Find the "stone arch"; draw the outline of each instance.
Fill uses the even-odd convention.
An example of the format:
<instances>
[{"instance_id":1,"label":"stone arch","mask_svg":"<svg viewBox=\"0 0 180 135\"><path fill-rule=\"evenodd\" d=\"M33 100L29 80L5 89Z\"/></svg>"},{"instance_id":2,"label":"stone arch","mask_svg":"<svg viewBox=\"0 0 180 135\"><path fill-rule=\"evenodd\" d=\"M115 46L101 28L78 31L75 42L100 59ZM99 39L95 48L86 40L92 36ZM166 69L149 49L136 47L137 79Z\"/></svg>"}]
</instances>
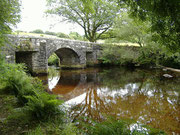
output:
<instances>
[{"instance_id":1,"label":"stone arch","mask_svg":"<svg viewBox=\"0 0 180 135\"><path fill-rule=\"evenodd\" d=\"M84 58L84 53L79 50L72 48L66 47L62 47L61 45L61 47L51 50L52 51L48 53L48 57L54 53L60 58L60 64L61 68L84 68L86 63L85 59Z\"/></svg>"}]
</instances>

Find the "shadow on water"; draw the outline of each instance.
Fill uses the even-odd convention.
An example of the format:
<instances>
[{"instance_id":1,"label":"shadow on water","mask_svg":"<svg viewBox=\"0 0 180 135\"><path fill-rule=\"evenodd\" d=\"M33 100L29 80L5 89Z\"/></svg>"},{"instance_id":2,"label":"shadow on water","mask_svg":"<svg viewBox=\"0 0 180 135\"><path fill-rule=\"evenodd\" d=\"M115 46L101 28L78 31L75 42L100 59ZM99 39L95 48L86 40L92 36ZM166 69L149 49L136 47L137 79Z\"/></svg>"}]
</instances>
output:
<instances>
[{"instance_id":1,"label":"shadow on water","mask_svg":"<svg viewBox=\"0 0 180 135\"><path fill-rule=\"evenodd\" d=\"M167 74L167 71L153 70L149 70L137 69L131 70L123 68L113 68L109 69L105 68L101 69L97 68L87 68L89 69L77 70L67 70L57 71L50 72L54 74L49 74L48 81L44 81L48 83L49 91L54 94L61 95L66 105L70 107L69 116L74 120L75 120L82 116L86 116L95 120L101 121L105 115L115 116L114 117L122 119L132 119L151 126L155 128L158 128L170 134L175 133L177 134L180 133L180 80L180 74L170 73L173 77L171 78L166 78L162 75Z\"/></svg>"}]
</instances>

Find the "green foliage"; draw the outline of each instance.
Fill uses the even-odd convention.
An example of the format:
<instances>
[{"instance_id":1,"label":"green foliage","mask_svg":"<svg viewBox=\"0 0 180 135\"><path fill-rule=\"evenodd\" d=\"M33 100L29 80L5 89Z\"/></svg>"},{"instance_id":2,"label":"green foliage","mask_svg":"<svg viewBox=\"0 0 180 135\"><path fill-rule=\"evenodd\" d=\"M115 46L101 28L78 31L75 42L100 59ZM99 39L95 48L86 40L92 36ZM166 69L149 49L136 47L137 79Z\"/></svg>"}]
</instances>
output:
<instances>
[{"instance_id":1,"label":"green foliage","mask_svg":"<svg viewBox=\"0 0 180 135\"><path fill-rule=\"evenodd\" d=\"M54 32L49 31L45 31L45 33L44 34L56 36L56 33Z\"/></svg>"},{"instance_id":2,"label":"green foliage","mask_svg":"<svg viewBox=\"0 0 180 135\"><path fill-rule=\"evenodd\" d=\"M42 131L41 127L39 126L37 127L33 130L30 131L25 134L27 135L43 135L44 133Z\"/></svg>"},{"instance_id":3,"label":"green foliage","mask_svg":"<svg viewBox=\"0 0 180 135\"><path fill-rule=\"evenodd\" d=\"M20 64L4 64L1 68L1 74L4 76L0 79L2 79L2 81L6 83L6 89L11 90L11 93L15 94L15 95L18 99L20 103L24 104L27 103L27 99L23 96L29 95L33 95L34 93L33 89L34 90L37 88L33 86L36 86L37 86L36 84L34 85L33 84L33 78L29 77L24 71L24 66ZM35 84L36 82L37 81L34 81Z\"/></svg>"},{"instance_id":4,"label":"green foliage","mask_svg":"<svg viewBox=\"0 0 180 135\"><path fill-rule=\"evenodd\" d=\"M78 128L72 123L67 123L69 124L66 124L61 134L64 135L80 135L80 132Z\"/></svg>"},{"instance_id":5,"label":"green foliage","mask_svg":"<svg viewBox=\"0 0 180 135\"><path fill-rule=\"evenodd\" d=\"M164 47L153 45L148 45L148 46L141 48L141 52L139 57L137 61L137 62L139 65L154 66L161 66L159 65L163 66L175 68L179 69L180 67L180 63L179 65L180 59L180 54L179 52L173 53L172 52L168 50Z\"/></svg>"},{"instance_id":6,"label":"green foliage","mask_svg":"<svg viewBox=\"0 0 180 135\"><path fill-rule=\"evenodd\" d=\"M74 32L70 32L69 36L71 39L78 40L84 40L84 37L79 34L80 33Z\"/></svg>"},{"instance_id":7,"label":"green foliage","mask_svg":"<svg viewBox=\"0 0 180 135\"><path fill-rule=\"evenodd\" d=\"M165 66L179 69L180 67L180 54L179 52L173 53L170 51L169 51L164 47L158 46L154 44L152 44L139 48L141 47L133 47L123 46L109 45L104 47L101 58L99 59L102 64L109 65L117 65L134 66L153 67L161 66Z\"/></svg>"},{"instance_id":8,"label":"green foliage","mask_svg":"<svg viewBox=\"0 0 180 135\"><path fill-rule=\"evenodd\" d=\"M180 9L180 4L179 0L154 0L122 0L125 2L130 6L131 15L135 17L136 19L137 17L140 18L142 20L148 20L152 23L151 30L157 32L159 35L159 40L158 40L160 44L164 45L172 51L175 52L179 52L180 50L180 38L179 40L180 34L180 29L179 31L180 25L180 13L179 15Z\"/></svg>"},{"instance_id":9,"label":"green foliage","mask_svg":"<svg viewBox=\"0 0 180 135\"><path fill-rule=\"evenodd\" d=\"M103 64L110 65L124 65L131 66L135 65L137 60L139 56L139 52L137 47L120 46L112 45L108 45L108 46L106 45L103 50L102 57L101 55L100 62L101 60Z\"/></svg>"},{"instance_id":10,"label":"green foliage","mask_svg":"<svg viewBox=\"0 0 180 135\"><path fill-rule=\"evenodd\" d=\"M68 38L69 39L70 38L69 35L64 34L64 33L59 32L55 34L58 36L56 37L64 38Z\"/></svg>"},{"instance_id":11,"label":"green foliage","mask_svg":"<svg viewBox=\"0 0 180 135\"><path fill-rule=\"evenodd\" d=\"M109 119L105 121L100 123L93 122L93 125L89 126L88 129L88 134L91 135L128 135L130 134L130 130L128 130L128 126L126 122L125 124L125 122L120 120L115 120Z\"/></svg>"},{"instance_id":12,"label":"green foliage","mask_svg":"<svg viewBox=\"0 0 180 135\"><path fill-rule=\"evenodd\" d=\"M56 99L56 96L51 95L44 92L40 92L42 93L36 93L35 95L31 96L25 96L28 100L28 102L25 107L25 109L35 120L46 121L47 121L51 119L57 119L61 120L62 119L61 116L63 116L63 112L60 110L59 105L60 105L64 102Z\"/></svg>"},{"instance_id":13,"label":"green foliage","mask_svg":"<svg viewBox=\"0 0 180 135\"><path fill-rule=\"evenodd\" d=\"M100 39L108 40L116 37L114 33L113 29L109 29L109 30L101 35Z\"/></svg>"},{"instance_id":14,"label":"green foliage","mask_svg":"<svg viewBox=\"0 0 180 135\"><path fill-rule=\"evenodd\" d=\"M116 19L115 24L113 28L114 37L118 40L124 41L127 42L136 43L140 45L140 47L144 46L148 44L151 44L152 40L152 35L150 29L150 23L146 21L147 22L144 22L138 19L133 19L129 17L127 12L122 12L119 17Z\"/></svg>"},{"instance_id":15,"label":"green foliage","mask_svg":"<svg viewBox=\"0 0 180 135\"><path fill-rule=\"evenodd\" d=\"M32 118L40 121L43 120L55 119L58 114L59 117L62 113L61 109L59 107L62 103L63 102L57 99L56 100L56 96L51 95L45 92L42 83L38 79L31 77L26 74L24 70L24 66L19 64L11 64L1 63L0 68L0 72L2 76L0 78L1 82L5 82L6 84L6 89L7 89L13 93L17 98L19 102L23 105L25 105L24 110L28 113L29 113ZM61 119L61 118L62 117L58 118Z\"/></svg>"},{"instance_id":16,"label":"green foliage","mask_svg":"<svg viewBox=\"0 0 180 135\"><path fill-rule=\"evenodd\" d=\"M11 32L11 27L15 25L18 21L19 23L20 17L20 0L1 0L0 5L0 10L1 8L0 13L0 48L3 45L6 40L6 36L3 34L7 34Z\"/></svg>"},{"instance_id":17,"label":"green foliage","mask_svg":"<svg viewBox=\"0 0 180 135\"><path fill-rule=\"evenodd\" d=\"M90 7L94 10L87 10L87 4L84 3L84 1L78 0L60 0L56 1L52 0L47 0L49 10L46 12L50 14L55 14L64 17L64 20L76 23L84 29L85 36L89 41L94 42L101 37L102 34L112 27L113 22L119 10L117 5L116 1L108 0L94 0L90 2L92 6Z\"/></svg>"},{"instance_id":18,"label":"green foliage","mask_svg":"<svg viewBox=\"0 0 180 135\"><path fill-rule=\"evenodd\" d=\"M59 66L59 61L60 61L58 57L54 52L48 59L48 65L52 65Z\"/></svg>"},{"instance_id":19,"label":"green foliage","mask_svg":"<svg viewBox=\"0 0 180 135\"><path fill-rule=\"evenodd\" d=\"M159 64L159 60L161 56L159 52L160 52L160 48L159 50L158 46L148 45L150 46L146 46L142 48L140 48L141 51L139 52L141 52L137 60L137 65L145 66L149 67L147 66L158 66Z\"/></svg>"},{"instance_id":20,"label":"green foliage","mask_svg":"<svg viewBox=\"0 0 180 135\"><path fill-rule=\"evenodd\" d=\"M159 63L164 66L168 67L172 67L175 68L180 69L180 53L178 52L174 53L170 53L170 54L165 53L161 54L163 55L163 58L160 58L160 62Z\"/></svg>"},{"instance_id":21,"label":"green foliage","mask_svg":"<svg viewBox=\"0 0 180 135\"><path fill-rule=\"evenodd\" d=\"M29 33L33 33L44 34L44 33L41 29L37 29L32 31Z\"/></svg>"}]
</instances>

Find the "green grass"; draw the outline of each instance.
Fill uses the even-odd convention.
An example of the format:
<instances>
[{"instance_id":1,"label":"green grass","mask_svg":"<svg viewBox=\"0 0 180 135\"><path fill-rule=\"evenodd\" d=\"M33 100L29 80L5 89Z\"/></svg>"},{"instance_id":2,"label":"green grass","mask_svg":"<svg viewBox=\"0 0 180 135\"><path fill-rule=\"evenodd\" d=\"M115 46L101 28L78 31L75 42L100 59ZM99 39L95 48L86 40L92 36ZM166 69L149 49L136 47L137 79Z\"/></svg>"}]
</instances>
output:
<instances>
[{"instance_id":1,"label":"green grass","mask_svg":"<svg viewBox=\"0 0 180 135\"><path fill-rule=\"evenodd\" d=\"M30 36L39 37L52 38L59 38L56 36L44 34L31 33L25 32L14 32L11 34L15 35L19 35L23 36L21 35Z\"/></svg>"}]
</instances>

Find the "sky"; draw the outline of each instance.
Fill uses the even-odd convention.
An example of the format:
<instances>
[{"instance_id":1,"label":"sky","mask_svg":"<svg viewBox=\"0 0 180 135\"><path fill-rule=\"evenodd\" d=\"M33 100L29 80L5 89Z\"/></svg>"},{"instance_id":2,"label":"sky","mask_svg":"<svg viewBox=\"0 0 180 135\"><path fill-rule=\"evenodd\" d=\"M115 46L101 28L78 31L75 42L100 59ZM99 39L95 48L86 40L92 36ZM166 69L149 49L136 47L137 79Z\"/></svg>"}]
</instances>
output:
<instances>
[{"instance_id":1,"label":"sky","mask_svg":"<svg viewBox=\"0 0 180 135\"><path fill-rule=\"evenodd\" d=\"M83 35L83 29L79 26L76 24L75 24L64 22L61 21L61 17L57 16L51 17L53 16L48 16L44 13L47 8L46 5L46 0L22 0L21 13L21 22L17 24L17 27L13 29L16 30L20 30L28 32L32 31L36 29L40 29L44 31L61 32L68 34L72 31L78 32L79 34Z\"/></svg>"}]
</instances>

